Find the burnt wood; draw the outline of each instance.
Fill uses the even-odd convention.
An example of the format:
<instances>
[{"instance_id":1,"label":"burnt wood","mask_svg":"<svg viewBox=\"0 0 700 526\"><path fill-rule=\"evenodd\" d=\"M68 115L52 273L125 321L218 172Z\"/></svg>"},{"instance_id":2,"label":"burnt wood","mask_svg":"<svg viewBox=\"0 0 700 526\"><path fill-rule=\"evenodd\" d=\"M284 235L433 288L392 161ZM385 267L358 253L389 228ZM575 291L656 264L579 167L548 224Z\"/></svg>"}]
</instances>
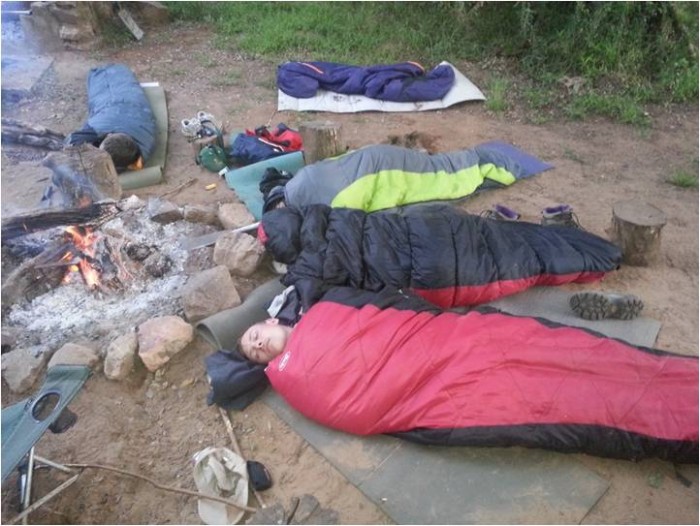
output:
<instances>
[{"instance_id":1,"label":"burnt wood","mask_svg":"<svg viewBox=\"0 0 700 526\"><path fill-rule=\"evenodd\" d=\"M24 235L55 227L75 225L84 226L97 226L115 217L120 211L116 203L112 201L93 203L83 207L64 209L51 209L27 213L10 217L2 220L1 236L3 245L8 241Z\"/></svg>"},{"instance_id":2,"label":"burnt wood","mask_svg":"<svg viewBox=\"0 0 700 526\"><path fill-rule=\"evenodd\" d=\"M2 125L1 130L2 142L23 144L28 146L45 148L51 150L57 151L63 149L64 135L39 125L35 125L14 119L6 118L1 118Z\"/></svg>"}]
</instances>

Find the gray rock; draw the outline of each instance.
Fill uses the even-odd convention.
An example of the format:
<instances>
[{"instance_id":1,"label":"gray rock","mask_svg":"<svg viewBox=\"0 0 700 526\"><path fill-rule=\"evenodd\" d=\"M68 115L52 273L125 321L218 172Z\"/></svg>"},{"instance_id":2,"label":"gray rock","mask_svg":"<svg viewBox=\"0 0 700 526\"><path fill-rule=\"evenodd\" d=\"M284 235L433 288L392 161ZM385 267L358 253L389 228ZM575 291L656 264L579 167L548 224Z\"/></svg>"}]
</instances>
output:
<instances>
[{"instance_id":1,"label":"gray rock","mask_svg":"<svg viewBox=\"0 0 700 526\"><path fill-rule=\"evenodd\" d=\"M217 210L211 206L201 205L185 205L183 211L184 219L190 222L206 224L219 227L221 224L218 217Z\"/></svg>"},{"instance_id":2,"label":"gray rock","mask_svg":"<svg viewBox=\"0 0 700 526\"><path fill-rule=\"evenodd\" d=\"M2 326L1 333L0 342L3 352L10 349L14 348L18 340L20 333L20 329L16 327L8 326Z\"/></svg>"},{"instance_id":3,"label":"gray rock","mask_svg":"<svg viewBox=\"0 0 700 526\"><path fill-rule=\"evenodd\" d=\"M187 320L193 323L223 310L241 305L241 298L232 280L227 267L220 265L213 268L205 270L189 277L187 284L183 288L181 299L181 304L184 310Z\"/></svg>"},{"instance_id":4,"label":"gray rock","mask_svg":"<svg viewBox=\"0 0 700 526\"><path fill-rule=\"evenodd\" d=\"M205 269L211 268L215 266L213 259L214 246L209 246L188 251L186 260L184 264L184 272L189 275Z\"/></svg>"},{"instance_id":5,"label":"gray rock","mask_svg":"<svg viewBox=\"0 0 700 526\"><path fill-rule=\"evenodd\" d=\"M93 368L100 362L100 357L98 351L85 345L71 343L67 343L53 354L48 364L49 368L55 365L82 365Z\"/></svg>"},{"instance_id":6,"label":"gray rock","mask_svg":"<svg viewBox=\"0 0 700 526\"><path fill-rule=\"evenodd\" d=\"M107 349L104 365L104 372L106 377L113 380L123 380L127 378L134 368L137 349L138 349L138 339L135 332L130 332L116 338L111 342Z\"/></svg>"},{"instance_id":7,"label":"gray rock","mask_svg":"<svg viewBox=\"0 0 700 526\"><path fill-rule=\"evenodd\" d=\"M1 364L2 376L12 392L21 393L31 388L36 382L46 362L46 356L43 352L38 352L33 348L20 348L7 353L3 354Z\"/></svg>"},{"instance_id":8,"label":"gray rock","mask_svg":"<svg viewBox=\"0 0 700 526\"><path fill-rule=\"evenodd\" d=\"M183 219L182 211L174 203L158 198L152 198L148 200L147 211L151 220L161 224L168 224Z\"/></svg>"},{"instance_id":9,"label":"gray rock","mask_svg":"<svg viewBox=\"0 0 700 526\"><path fill-rule=\"evenodd\" d=\"M255 237L242 233L227 232L220 237L215 244L213 258L216 265L225 265L232 274L243 277L247 277L253 274L257 269L265 253L264 247L259 243Z\"/></svg>"},{"instance_id":10,"label":"gray rock","mask_svg":"<svg viewBox=\"0 0 700 526\"><path fill-rule=\"evenodd\" d=\"M151 319L138 326L138 354L149 371L154 372L170 360L173 356L181 351L193 340L194 330L192 326L177 316L164 316Z\"/></svg>"},{"instance_id":11,"label":"gray rock","mask_svg":"<svg viewBox=\"0 0 700 526\"><path fill-rule=\"evenodd\" d=\"M228 230L248 225L254 223L255 219L243 203L226 203L219 206L218 213L218 218L224 229Z\"/></svg>"}]
</instances>

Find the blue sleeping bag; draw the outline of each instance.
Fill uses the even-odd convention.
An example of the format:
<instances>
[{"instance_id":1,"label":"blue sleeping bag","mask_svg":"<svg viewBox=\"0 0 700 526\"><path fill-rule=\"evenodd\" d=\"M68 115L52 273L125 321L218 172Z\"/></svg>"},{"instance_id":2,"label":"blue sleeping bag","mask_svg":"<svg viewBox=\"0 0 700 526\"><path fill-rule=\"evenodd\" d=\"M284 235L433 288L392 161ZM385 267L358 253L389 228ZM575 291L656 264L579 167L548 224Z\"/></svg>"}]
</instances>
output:
<instances>
[{"instance_id":1,"label":"blue sleeping bag","mask_svg":"<svg viewBox=\"0 0 700 526\"><path fill-rule=\"evenodd\" d=\"M124 64L110 64L105 66L97 67L90 70L87 83L89 110L88 119L82 128L70 134L65 140L66 145L74 145L89 143L97 146L108 133L123 133L132 137L137 143L145 163L155 150L157 132L155 119L146 95L132 71Z\"/></svg>"},{"instance_id":2,"label":"blue sleeping bag","mask_svg":"<svg viewBox=\"0 0 700 526\"><path fill-rule=\"evenodd\" d=\"M279 89L288 95L298 98L311 98L320 89L348 95L362 95L373 99L397 102L414 102L438 100L444 97L454 84L454 71L449 65L440 65L428 72L419 64L414 62L406 62L388 65L378 65L363 67L326 62L289 62L278 66L277 81Z\"/></svg>"}]
</instances>

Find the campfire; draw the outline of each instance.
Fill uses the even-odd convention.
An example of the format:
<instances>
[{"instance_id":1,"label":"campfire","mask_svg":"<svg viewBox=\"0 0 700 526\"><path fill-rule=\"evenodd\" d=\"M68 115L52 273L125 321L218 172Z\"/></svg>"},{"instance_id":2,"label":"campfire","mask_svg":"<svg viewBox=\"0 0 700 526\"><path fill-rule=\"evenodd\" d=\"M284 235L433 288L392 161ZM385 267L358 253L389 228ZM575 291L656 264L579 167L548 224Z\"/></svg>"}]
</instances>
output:
<instances>
[{"instance_id":1,"label":"campfire","mask_svg":"<svg viewBox=\"0 0 700 526\"><path fill-rule=\"evenodd\" d=\"M147 204L134 196L123 200L109 198L84 200L85 196L101 196L100 192L86 189L84 179L77 185L69 186L80 201L67 200L72 206L44 208L2 219L3 280L2 287L2 304L3 324L18 328L26 341L19 343L26 346L53 349L72 339L105 340L120 334L155 316L181 314L180 292L187 279L185 267L190 253L180 248L182 238L203 234L204 225L183 221L161 224L150 217Z\"/></svg>"}]
</instances>

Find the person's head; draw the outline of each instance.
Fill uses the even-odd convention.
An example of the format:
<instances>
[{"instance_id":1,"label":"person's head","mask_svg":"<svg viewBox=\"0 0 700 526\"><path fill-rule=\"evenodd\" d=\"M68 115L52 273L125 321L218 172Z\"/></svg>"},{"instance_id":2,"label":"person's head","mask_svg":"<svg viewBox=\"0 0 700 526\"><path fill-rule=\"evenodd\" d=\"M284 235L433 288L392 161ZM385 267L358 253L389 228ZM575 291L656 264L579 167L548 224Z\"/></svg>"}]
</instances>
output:
<instances>
[{"instance_id":1,"label":"person's head","mask_svg":"<svg viewBox=\"0 0 700 526\"><path fill-rule=\"evenodd\" d=\"M126 134L122 133L111 133L106 135L99 147L103 150L109 153L114 163L117 172L121 172L131 167L136 167L141 158L141 153L137 143L133 138Z\"/></svg>"},{"instance_id":2,"label":"person's head","mask_svg":"<svg viewBox=\"0 0 700 526\"><path fill-rule=\"evenodd\" d=\"M263 209L263 213L268 212L268 211L286 206L285 201L285 190L284 186L274 186L264 198Z\"/></svg>"},{"instance_id":3,"label":"person's head","mask_svg":"<svg viewBox=\"0 0 700 526\"><path fill-rule=\"evenodd\" d=\"M279 320L275 318L270 318L264 321L254 324L244 332L239 341L239 349L244 356L251 361L258 363L267 363L282 353L285 347L292 328L279 323Z\"/></svg>"}]
</instances>

